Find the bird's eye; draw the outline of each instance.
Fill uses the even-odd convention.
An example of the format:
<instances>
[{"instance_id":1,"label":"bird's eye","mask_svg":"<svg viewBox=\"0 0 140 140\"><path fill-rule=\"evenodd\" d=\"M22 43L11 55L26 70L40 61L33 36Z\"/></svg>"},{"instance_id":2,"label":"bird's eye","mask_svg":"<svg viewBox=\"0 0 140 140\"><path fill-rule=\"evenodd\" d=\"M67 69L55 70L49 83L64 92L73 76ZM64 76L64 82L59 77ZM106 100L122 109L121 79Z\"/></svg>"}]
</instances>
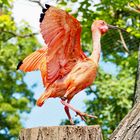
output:
<instances>
[{"instance_id":1,"label":"bird's eye","mask_svg":"<svg viewBox=\"0 0 140 140\"><path fill-rule=\"evenodd\" d=\"M105 24L104 20L102 23L101 21L101 25L104 25Z\"/></svg>"}]
</instances>

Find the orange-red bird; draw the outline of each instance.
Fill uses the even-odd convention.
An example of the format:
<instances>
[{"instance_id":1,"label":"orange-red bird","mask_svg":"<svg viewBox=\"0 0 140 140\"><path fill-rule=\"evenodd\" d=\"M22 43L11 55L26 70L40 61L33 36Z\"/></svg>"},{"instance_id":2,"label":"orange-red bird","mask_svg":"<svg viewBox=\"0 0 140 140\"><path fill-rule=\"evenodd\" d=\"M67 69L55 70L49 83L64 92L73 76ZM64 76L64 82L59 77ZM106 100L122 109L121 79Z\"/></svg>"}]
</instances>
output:
<instances>
[{"instance_id":1,"label":"orange-red bird","mask_svg":"<svg viewBox=\"0 0 140 140\"><path fill-rule=\"evenodd\" d=\"M91 27L93 43L93 51L90 57L87 57L84 53L81 48L80 42L81 28L80 24L77 19L70 15L66 12L62 10L46 4L46 9L43 9L40 19L40 24L41 32L47 46L40 49L34 52L28 56L21 62L19 64L17 68L25 72L28 72L36 70L40 70L42 77L43 83L46 89L37 102L37 106L42 106L45 100L49 98L53 98L57 97L61 98L61 102L64 106L65 111L69 119L71 124L74 124L69 112L69 108L76 112L76 114L80 116L84 121L84 116L92 117L96 117L79 111L69 104L72 98L80 91L92 84L95 79L97 71L101 48L100 39L102 35L108 31L108 26L106 22L102 20L98 20L94 21Z\"/></svg>"}]
</instances>

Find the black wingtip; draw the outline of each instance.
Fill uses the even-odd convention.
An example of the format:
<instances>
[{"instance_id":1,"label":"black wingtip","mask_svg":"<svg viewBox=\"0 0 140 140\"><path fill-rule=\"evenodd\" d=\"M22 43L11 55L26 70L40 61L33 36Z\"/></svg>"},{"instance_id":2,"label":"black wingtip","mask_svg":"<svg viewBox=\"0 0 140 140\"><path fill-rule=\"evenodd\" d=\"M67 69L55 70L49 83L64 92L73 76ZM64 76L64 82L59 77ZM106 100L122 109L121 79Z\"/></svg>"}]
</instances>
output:
<instances>
[{"instance_id":1,"label":"black wingtip","mask_svg":"<svg viewBox=\"0 0 140 140\"><path fill-rule=\"evenodd\" d=\"M44 18L45 14L45 12L49 9L50 5L46 4L45 3L46 10L44 7L42 10L43 13L40 14L40 17L39 22L42 22Z\"/></svg>"},{"instance_id":2,"label":"black wingtip","mask_svg":"<svg viewBox=\"0 0 140 140\"><path fill-rule=\"evenodd\" d=\"M45 6L48 10L50 6L51 5L46 4L45 3Z\"/></svg>"},{"instance_id":3,"label":"black wingtip","mask_svg":"<svg viewBox=\"0 0 140 140\"><path fill-rule=\"evenodd\" d=\"M42 22L44 18L45 14L43 13L41 13L40 16L40 20L38 21Z\"/></svg>"},{"instance_id":4,"label":"black wingtip","mask_svg":"<svg viewBox=\"0 0 140 140\"><path fill-rule=\"evenodd\" d=\"M44 9L43 7L42 12L44 13L49 9Z\"/></svg>"},{"instance_id":5,"label":"black wingtip","mask_svg":"<svg viewBox=\"0 0 140 140\"><path fill-rule=\"evenodd\" d=\"M23 61L20 61L17 66L16 70L20 69L19 68L23 63Z\"/></svg>"}]
</instances>

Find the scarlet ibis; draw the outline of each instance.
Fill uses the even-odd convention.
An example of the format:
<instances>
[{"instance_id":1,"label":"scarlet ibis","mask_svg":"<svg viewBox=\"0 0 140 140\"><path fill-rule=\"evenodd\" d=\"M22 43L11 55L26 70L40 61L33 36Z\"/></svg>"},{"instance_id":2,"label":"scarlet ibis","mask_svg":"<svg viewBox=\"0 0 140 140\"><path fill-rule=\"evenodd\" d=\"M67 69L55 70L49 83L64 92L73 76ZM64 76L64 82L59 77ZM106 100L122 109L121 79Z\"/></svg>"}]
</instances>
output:
<instances>
[{"instance_id":1,"label":"scarlet ibis","mask_svg":"<svg viewBox=\"0 0 140 140\"><path fill-rule=\"evenodd\" d=\"M101 20L95 20L92 25L91 28L93 43L93 51L90 57L87 57L82 50L80 40L81 31L81 27L79 21L75 18L64 11L55 7L46 4L46 9L43 9L40 18L40 23L41 33L44 39L46 46L34 52L28 56L21 62L19 64L17 68L25 72L28 72L36 70L40 70L44 86L46 88L44 92L41 96L37 101L37 106L42 106L45 100L49 98L54 98L59 97L61 100L61 102L64 106L65 111L69 119L71 124L75 124L74 123L70 114L69 109L73 110L78 115L85 121L85 116L95 118L95 116L89 115L85 113L81 112L73 107L70 103L71 100L78 92L91 85L95 79L98 67L99 60L100 56L101 48L100 40L102 35L108 31L108 28L113 28L113 26L109 26L105 21Z\"/></svg>"}]
</instances>

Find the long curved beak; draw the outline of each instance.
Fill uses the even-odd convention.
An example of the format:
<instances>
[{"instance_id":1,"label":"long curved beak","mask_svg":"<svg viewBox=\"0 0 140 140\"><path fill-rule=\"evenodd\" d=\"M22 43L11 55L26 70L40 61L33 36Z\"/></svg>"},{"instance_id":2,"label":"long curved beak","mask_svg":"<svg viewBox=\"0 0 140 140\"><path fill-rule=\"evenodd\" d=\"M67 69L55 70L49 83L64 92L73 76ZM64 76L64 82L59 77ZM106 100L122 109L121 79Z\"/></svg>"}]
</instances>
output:
<instances>
[{"instance_id":1,"label":"long curved beak","mask_svg":"<svg viewBox=\"0 0 140 140\"><path fill-rule=\"evenodd\" d=\"M107 25L109 29L119 29L117 28L119 27L115 26L109 24Z\"/></svg>"},{"instance_id":2,"label":"long curved beak","mask_svg":"<svg viewBox=\"0 0 140 140\"><path fill-rule=\"evenodd\" d=\"M124 32L127 32L125 29L115 26L109 24L107 25L109 29L116 29L120 30Z\"/></svg>"}]
</instances>

